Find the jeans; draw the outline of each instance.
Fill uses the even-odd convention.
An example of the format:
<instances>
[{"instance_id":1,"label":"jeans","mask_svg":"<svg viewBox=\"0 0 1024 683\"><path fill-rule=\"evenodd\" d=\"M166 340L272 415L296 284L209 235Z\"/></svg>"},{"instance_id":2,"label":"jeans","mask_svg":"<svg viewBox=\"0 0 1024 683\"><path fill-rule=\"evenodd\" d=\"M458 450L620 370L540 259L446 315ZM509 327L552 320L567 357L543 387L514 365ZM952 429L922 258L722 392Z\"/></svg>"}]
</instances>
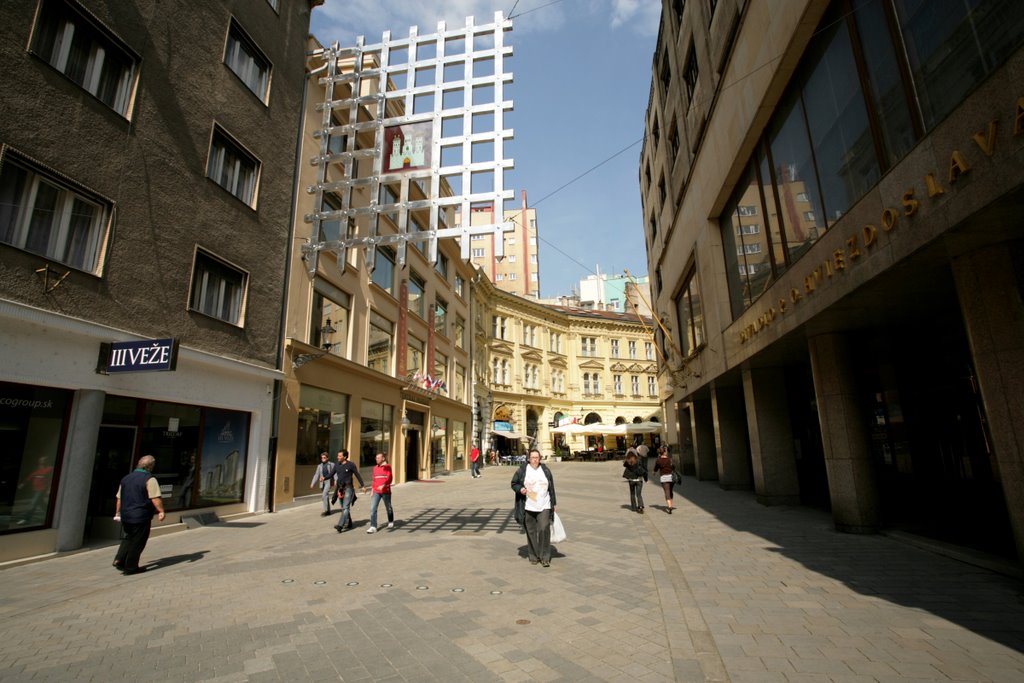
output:
<instances>
[{"instance_id":1,"label":"jeans","mask_svg":"<svg viewBox=\"0 0 1024 683\"><path fill-rule=\"evenodd\" d=\"M373 492L371 500L370 527L377 528L377 512L379 503L383 499L389 523L394 522L394 515L391 503L391 493L381 493Z\"/></svg>"},{"instance_id":2,"label":"jeans","mask_svg":"<svg viewBox=\"0 0 1024 683\"><path fill-rule=\"evenodd\" d=\"M471 462L472 468L472 476L480 476L480 464L479 460Z\"/></svg>"},{"instance_id":3,"label":"jeans","mask_svg":"<svg viewBox=\"0 0 1024 683\"><path fill-rule=\"evenodd\" d=\"M342 500L342 518L336 526L339 528L351 528L350 508L355 495L354 487L350 485L343 488L344 494Z\"/></svg>"},{"instance_id":4,"label":"jeans","mask_svg":"<svg viewBox=\"0 0 1024 683\"><path fill-rule=\"evenodd\" d=\"M629 481L629 483L631 510L635 511L644 508L644 504L642 496L643 481Z\"/></svg>"},{"instance_id":5,"label":"jeans","mask_svg":"<svg viewBox=\"0 0 1024 683\"><path fill-rule=\"evenodd\" d=\"M329 483L325 482L321 484L322 488L323 511L328 513L331 511L332 495L332 491Z\"/></svg>"}]
</instances>

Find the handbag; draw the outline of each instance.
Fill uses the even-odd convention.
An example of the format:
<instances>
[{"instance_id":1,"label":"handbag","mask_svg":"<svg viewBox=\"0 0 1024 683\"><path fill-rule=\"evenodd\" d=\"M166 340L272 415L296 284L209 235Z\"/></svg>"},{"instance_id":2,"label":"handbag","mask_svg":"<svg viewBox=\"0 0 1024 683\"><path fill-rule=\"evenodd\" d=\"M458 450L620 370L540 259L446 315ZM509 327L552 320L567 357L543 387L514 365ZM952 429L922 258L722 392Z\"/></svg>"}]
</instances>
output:
<instances>
[{"instance_id":1,"label":"handbag","mask_svg":"<svg viewBox=\"0 0 1024 683\"><path fill-rule=\"evenodd\" d=\"M554 511L552 514L551 533L550 540L554 543L565 541L567 537L564 527L560 518Z\"/></svg>"},{"instance_id":2,"label":"handbag","mask_svg":"<svg viewBox=\"0 0 1024 683\"><path fill-rule=\"evenodd\" d=\"M677 470L673 470L672 474L672 478L673 484L680 484L681 482L681 475Z\"/></svg>"}]
</instances>

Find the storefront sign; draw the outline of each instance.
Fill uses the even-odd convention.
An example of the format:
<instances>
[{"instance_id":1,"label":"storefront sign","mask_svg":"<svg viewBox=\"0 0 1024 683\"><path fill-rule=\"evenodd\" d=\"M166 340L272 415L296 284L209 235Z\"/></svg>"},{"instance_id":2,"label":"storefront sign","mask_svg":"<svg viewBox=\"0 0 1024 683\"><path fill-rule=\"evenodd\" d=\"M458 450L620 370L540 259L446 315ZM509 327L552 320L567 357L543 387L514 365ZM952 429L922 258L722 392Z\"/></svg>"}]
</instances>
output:
<instances>
[{"instance_id":1,"label":"storefront sign","mask_svg":"<svg viewBox=\"0 0 1024 683\"><path fill-rule=\"evenodd\" d=\"M755 321L743 327L739 333L739 343L745 343L773 323L777 317L785 315L829 280L840 275L859 258L870 256L880 231L891 234L898 226L901 218L911 219L923 208L915 187L905 189L899 199L900 208L886 207L881 212L878 225L865 223L859 230L853 229L846 239L843 248L836 249L827 258L806 271L802 288L794 287L774 303L767 306ZM949 186L954 186L957 180L972 170L966 154L954 148L950 154L945 177ZM982 130L973 134L971 139L985 156L991 157L995 153L998 121L993 120ZM923 182L927 197L931 200L944 194L946 190L936 172L931 172L924 175ZM1024 97L1019 97L1016 102L1013 118L1012 136L1016 137L1024 132Z\"/></svg>"},{"instance_id":2,"label":"storefront sign","mask_svg":"<svg viewBox=\"0 0 1024 683\"><path fill-rule=\"evenodd\" d=\"M101 344L97 371L104 374L122 372L165 371L175 371L178 352L177 340L170 338L164 339L107 343Z\"/></svg>"}]
</instances>

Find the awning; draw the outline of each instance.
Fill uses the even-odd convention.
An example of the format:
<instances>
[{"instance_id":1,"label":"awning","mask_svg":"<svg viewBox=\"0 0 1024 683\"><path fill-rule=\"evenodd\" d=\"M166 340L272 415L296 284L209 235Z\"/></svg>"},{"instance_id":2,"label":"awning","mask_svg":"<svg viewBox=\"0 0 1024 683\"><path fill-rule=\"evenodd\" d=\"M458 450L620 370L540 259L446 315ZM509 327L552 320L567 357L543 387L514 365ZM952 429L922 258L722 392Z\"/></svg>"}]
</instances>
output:
<instances>
[{"instance_id":1,"label":"awning","mask_svg":"<svg viewBox=\"0 0 1024 683\"><path fill-rule=\"evenodd\" d=\"M501 436L510 439L531 439L528 435L512 431L492 431L492 435Z\"/></svg>"}]
</instances>

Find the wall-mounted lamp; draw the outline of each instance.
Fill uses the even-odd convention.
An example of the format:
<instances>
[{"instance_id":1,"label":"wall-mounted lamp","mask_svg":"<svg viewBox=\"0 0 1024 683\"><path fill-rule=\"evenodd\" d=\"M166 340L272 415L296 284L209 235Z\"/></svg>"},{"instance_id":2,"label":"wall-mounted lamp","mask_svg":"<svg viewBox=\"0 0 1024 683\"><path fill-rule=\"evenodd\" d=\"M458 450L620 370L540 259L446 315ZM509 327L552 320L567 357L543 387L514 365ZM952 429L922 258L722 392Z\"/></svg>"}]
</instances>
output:
<instances>
[{"instance_id":1,"label":"wall-mounted lamp","mask_svg":"<svg viewBox=\"0 0 1024 683\"><path fill-rule=\"evenodd\" d=\"M408 417L405 409L403 407L403 411L401 421L401 428L403 432L407 431L411 423Z\"/></svg>"},{"instance_id":2,"label":"wall-mounted lamp","mask_svg":"<svg viewBox=\"0 0 1024 683\"><path fill-rule=\"evenodd\" d=\"M330 318L327 318L324 325L320 331L323 339L322 348L327 351L331 351L333 344L326 338L334 334L338 331L332 325Z\"/></svg>"}]
</instances>

